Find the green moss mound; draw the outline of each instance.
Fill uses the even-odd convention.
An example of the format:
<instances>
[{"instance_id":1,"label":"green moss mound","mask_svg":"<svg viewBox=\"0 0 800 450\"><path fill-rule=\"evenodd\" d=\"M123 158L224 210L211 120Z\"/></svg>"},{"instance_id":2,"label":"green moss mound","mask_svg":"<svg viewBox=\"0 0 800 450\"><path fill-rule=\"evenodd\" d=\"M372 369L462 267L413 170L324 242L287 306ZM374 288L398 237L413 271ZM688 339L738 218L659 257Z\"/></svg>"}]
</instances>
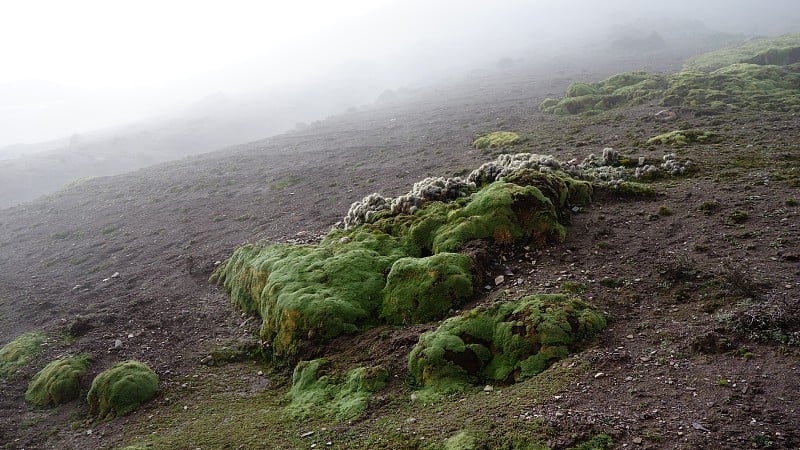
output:
<instances>
[{"instance_id":1,"label":"green moss mound","mask_svg":"<svg viewBox=\"0 0 800 450\"><path fill-rule=\"evenodd\" d=\"M470 272L471 261L468 256L454 253L442 253L426 258L401 258L394 263L389 273L384 291L384 299L381 314L390 324L411 324L432 321L444 316L450 309L460 304L462 299L469 298L472 294L472 276Z\"/></svg>"},{"instance_id":2,"label":"green moss mound","mask_svg":"<svg viewBox=\"0 0 800 450\"><path fill-rule=\"evenodd\" d=\"M751 63L763 65L786 65L798 62L797 56L797 50L800 46L800 32L778 36L755 39L741 45L733 46L710 52L691 58L685 64L686 69L705 72L710 72L736 63Z\"/></svg>"},{"instance_id":3,"label":"green moss mound","mask_svg":"<svg viewBox=\"0 0 800 450\"><path fill-rule=\"evenodd\" d=\"M78 397L80 393L80 381L86 374L91 357L87 355L61 358L51 362L35 375L29 384L25 397L26 401L35 406L42 408L58 405L72 400Z\"/></svg>"},{"instance_id":4,"label":"green moss mound","mask_svg":"<svg viewBox=\"0 0 800 450\"><path fill-rule=\"evenodd\" d=\"M518 133L506 131L496 131L480 137L474 140L472 146L477 149L502 148L518 144L521 140L521 139Z\"/></svg>"},{"instance_id":5,"label":"green moss mound","mask_svg":"<svg viewBox=\"0 0 800 450\"><path fill-rule=\"evenodd\" d=\"M95 415L101 420L110 419L128 414L153 397L158 390L158 376L146 365L137 361L129 360L118 363L95 377L87 396L90 414Z\"/></svg>"},{"instance_id":6,"label":"green moss mound","mask_svg":"<svg viewBox=\"0 0 800 450\"><path fill-rule=\"evenodd\" d=\"M647 140L647 144L654 144L665 145L675 147L681 147L695 143L702 143L712 140L716 136L712 133L700 130L693 130L677 130L655 136Z\"/></svg>"},{"instance_id":7,"label":"green moss mound","mask_svg":"<svg viewBox=\"0 0 800 450\"><path fill-rule=\"evenodd\" d=\"M539 294L485 308L478 308L447 320L436 330L423 334L409 356L408 363L409 371L417 383L424 387L445 393L460 390L469 385L487 383L511 383L539 374L556 361L577 350L601 331L606 325L605 317L597 309L577 298L559 294Z\"/></svg>"},{"instance_id":8,"label":"green moss mound","mask_svg":"<svg viewBox=\"0 0 800 450\"><path fill-rule=\"evenodd\" d=\"M358 367L347 372L341 380L324 372L328 363L326 359L316 359L309 361L301 361L295 368L292 378L292 386L287 395L290 401L285 411L288 416L295 419L301 419L314 416L331 417L341 420L351 420L360 417L366 409L370 395L383 389L388 379L388 371L382 367Z\"/></svg>"},{"instance_id":9,"label":"green moss mound","mask_svg":"<svg viewBox=\"0 0 800 450\"><path fill-rule=\"evenodd\" d=\"M561 181L555 175L544 178L527 177L522 185L503 181L491 183L469 197L450 202L431 202L419 208L412 214L379 212L373 222L347 230L333 230L317 245L244 245L212 274L211 281L222 285L234 303L247 312L255 312L263 318L261 336L272 345L273 356L284 357L299 353L301 344L324 341L340 335L354 333L384 323L397 324L422 322L440 319L450 310L472 295L471 258L459 253L471 240L487 240L503 246L522 241L540 247L548 243L563 242L566 228L559 222L560 210L570 198L588 199L592 190L587 183L570 179Z\"/></svg>"},{"instance_id":10,"label":"green moss mound","mask_svg":"<svg viewBox=\"0 0 800 450\"><path fill-rule=\"evenodd\" d=\"M4 346L0 350L0 378L4 378L9 376L14 373L17 369L26 365L42 350L42 345L46 339L44 334L36 332L29 332L19 336Z\"/></svg>"},{"instance_id":11,"label":"green moss mound","mask_svg":"<svg viewBox=\"0 0 800 450\"><path fill-rule=\"evenodd\" d=\"M617 74L603 81L592 83L574 83L568 87L564 99L547 99L540 104L540 110L558 115L595 114L618 107L639 105L651 101L659 101L660 105L692 108L712 113L717 113L733 109L749 109L759 111L800 112L800 33L769 39L758 40L740 46L704 54L689 60L684 70L670 75L639 72Z\"/></svg>"}]
</instances>

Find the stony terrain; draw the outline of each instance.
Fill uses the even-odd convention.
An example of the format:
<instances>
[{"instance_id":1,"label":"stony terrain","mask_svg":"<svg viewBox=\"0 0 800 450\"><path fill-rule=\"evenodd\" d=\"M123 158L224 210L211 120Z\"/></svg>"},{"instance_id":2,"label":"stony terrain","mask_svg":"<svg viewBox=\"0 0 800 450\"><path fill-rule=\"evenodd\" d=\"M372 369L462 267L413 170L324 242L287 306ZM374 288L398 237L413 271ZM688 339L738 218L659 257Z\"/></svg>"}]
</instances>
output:
<instances>
[{"instance_id":1,"label":"stony terrain","mask_svg":"<svg viewBox=\"0 0 800 450\"><path fill-rule=\"evenodd\" d=\"M0 345L34 329L48 334L44 353L0 383L0 442L7 448L117 448L133 444L163 448L438 448L463 431L463 449L473 437L489 448L567 448L605 433L617 448L790 448L800 447L798 323L800 316L799 216L800 119L793 113L741 111L704 116L676 107L665 121L656 101L587 117L558 117L538 111L542 99L561 96L571 81L596 81L625 70L676 71L686 55L659 54L645 59L610 55L529 63L475 72L467 80L407 93L400 99L336 116L291 133L114 177L91 179L21 206L0 210ZM343 422L317 417L296 421L281 415L293 367L272 367L256 359L215 366L200 363L218 347L257 340L258 320L235 310L224 293L207 281L216 264L245 242L313 242L343 217L351 203L373 192L398 196L423 177L465 174L498 153L469 147L475 137L497 130L517 131L524 140L511 151L551 154L568 161L611 147L633 159L675 153L696 163L695 173L653 181L657 196L637 198L600 193L590 206L572 211L565 244L534 250L514 246L495 249L488 280L503 274L502 284L485 287L465 307L546 292L575 292L608 313L609 325L589 349L563 360L535 379L513 385L482 388L431 404L413 400L405 360L420 333L436 326L382 327L357 336L340 337L319 350L338 368L368 361L389 369L389 385L373 397L363 418ZM94 422L77 400L46 411L28 406L23 399L28 380L56 356L91 352L90 376L126 358L146 362L160 377L160 394L136 412L107 422ZM678 129L702 129L716 138L678 148L645 142L652 137Z\"/></svg>"}]
</instances>

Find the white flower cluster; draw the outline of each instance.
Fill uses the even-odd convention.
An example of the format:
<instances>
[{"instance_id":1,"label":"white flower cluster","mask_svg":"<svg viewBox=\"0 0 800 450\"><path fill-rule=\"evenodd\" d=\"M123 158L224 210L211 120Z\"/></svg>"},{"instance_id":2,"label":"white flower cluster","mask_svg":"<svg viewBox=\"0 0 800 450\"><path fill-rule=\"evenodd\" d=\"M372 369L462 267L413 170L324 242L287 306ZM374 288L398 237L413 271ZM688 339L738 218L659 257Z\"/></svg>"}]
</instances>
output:
<instances>
[{"instance_id":1,"label":"white flower cluster","mask_svg":"<svg viewBox=\"0 0 800 450\"><path fill-rule=\"evenodd\" d=\"M681 162L677 159L677 155L673 153L670 153L663 156L663 162L660 167L666 172L671 175L679 175L684 173L689 170L693 167L693 163L690 159L683 162Z\"/></svg>"},{"instance_id":2,"label":"white flower cluster","mask_svg":"<svg viewBox=\"0 0 800 450\"><path fill-rule=\"evenodd\" d=\"M521 169L529 169L538 170L542 172L551 172L562 168L562 163L556 159L551 155L546 155L526 153L521 153L517 154L503 154L493 161L485 163L468 175L468 180L478 185L494 182L500 178Z\"/></svg>"}]
</instances>

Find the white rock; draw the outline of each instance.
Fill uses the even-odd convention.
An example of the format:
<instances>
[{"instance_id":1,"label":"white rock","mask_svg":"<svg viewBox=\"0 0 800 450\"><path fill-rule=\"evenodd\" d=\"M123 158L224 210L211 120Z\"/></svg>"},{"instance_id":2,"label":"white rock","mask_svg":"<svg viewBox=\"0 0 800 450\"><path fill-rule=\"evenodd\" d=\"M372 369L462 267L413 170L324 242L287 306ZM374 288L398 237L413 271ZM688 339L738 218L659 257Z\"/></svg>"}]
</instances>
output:
<instances>
[{"instance_id":1,"label":"white rock","mask_svg":"<svg viewBox=\"0 0 800 450\"><path fill-rule=\"evenodd\" d=\"M498 275L494 280L495 285L498 286L504 283L505 279L506 278L502 275Z\"/></svg>"}]
</instances>

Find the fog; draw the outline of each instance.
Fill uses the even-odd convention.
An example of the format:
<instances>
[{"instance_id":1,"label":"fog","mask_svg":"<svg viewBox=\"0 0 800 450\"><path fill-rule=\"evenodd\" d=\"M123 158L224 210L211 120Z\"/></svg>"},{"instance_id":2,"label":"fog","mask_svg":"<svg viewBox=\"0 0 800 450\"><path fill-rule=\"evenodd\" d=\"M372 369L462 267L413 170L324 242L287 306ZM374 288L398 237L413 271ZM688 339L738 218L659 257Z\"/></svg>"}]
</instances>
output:
<instances>
[{"instance_id":1,"label":"fog","mask_svg":"<svg viewBox=\"0 0 800 450\"><path fill-rule=\"evenodd\" d=\"M796 0L724 0L652 2L636 1L436 0L248 1L143 1L131 2L37 0L22 2L3 2L0 6L0 53L4 65L0 75L0 160L43 151L67 151L77 143L124 137L136 130L178 127L180 133L200 132L183 124L202 119L203 140L175 144L193 146L166 152L171 158L284 132L298 122L318 119L353 106L370 104L386 89L426 85L448 78L465 76L475 69L492 65L502 58L543 59L606 48L608 41L629 32L658 32L672 45L688 45L699 39L696 31L729 33L743 37L797 31L800 13ZM103 152L128 151L130 146L105 146ZM223 123L218 134L211 135L216 126Z\"/></svg>"}]
</instances>

